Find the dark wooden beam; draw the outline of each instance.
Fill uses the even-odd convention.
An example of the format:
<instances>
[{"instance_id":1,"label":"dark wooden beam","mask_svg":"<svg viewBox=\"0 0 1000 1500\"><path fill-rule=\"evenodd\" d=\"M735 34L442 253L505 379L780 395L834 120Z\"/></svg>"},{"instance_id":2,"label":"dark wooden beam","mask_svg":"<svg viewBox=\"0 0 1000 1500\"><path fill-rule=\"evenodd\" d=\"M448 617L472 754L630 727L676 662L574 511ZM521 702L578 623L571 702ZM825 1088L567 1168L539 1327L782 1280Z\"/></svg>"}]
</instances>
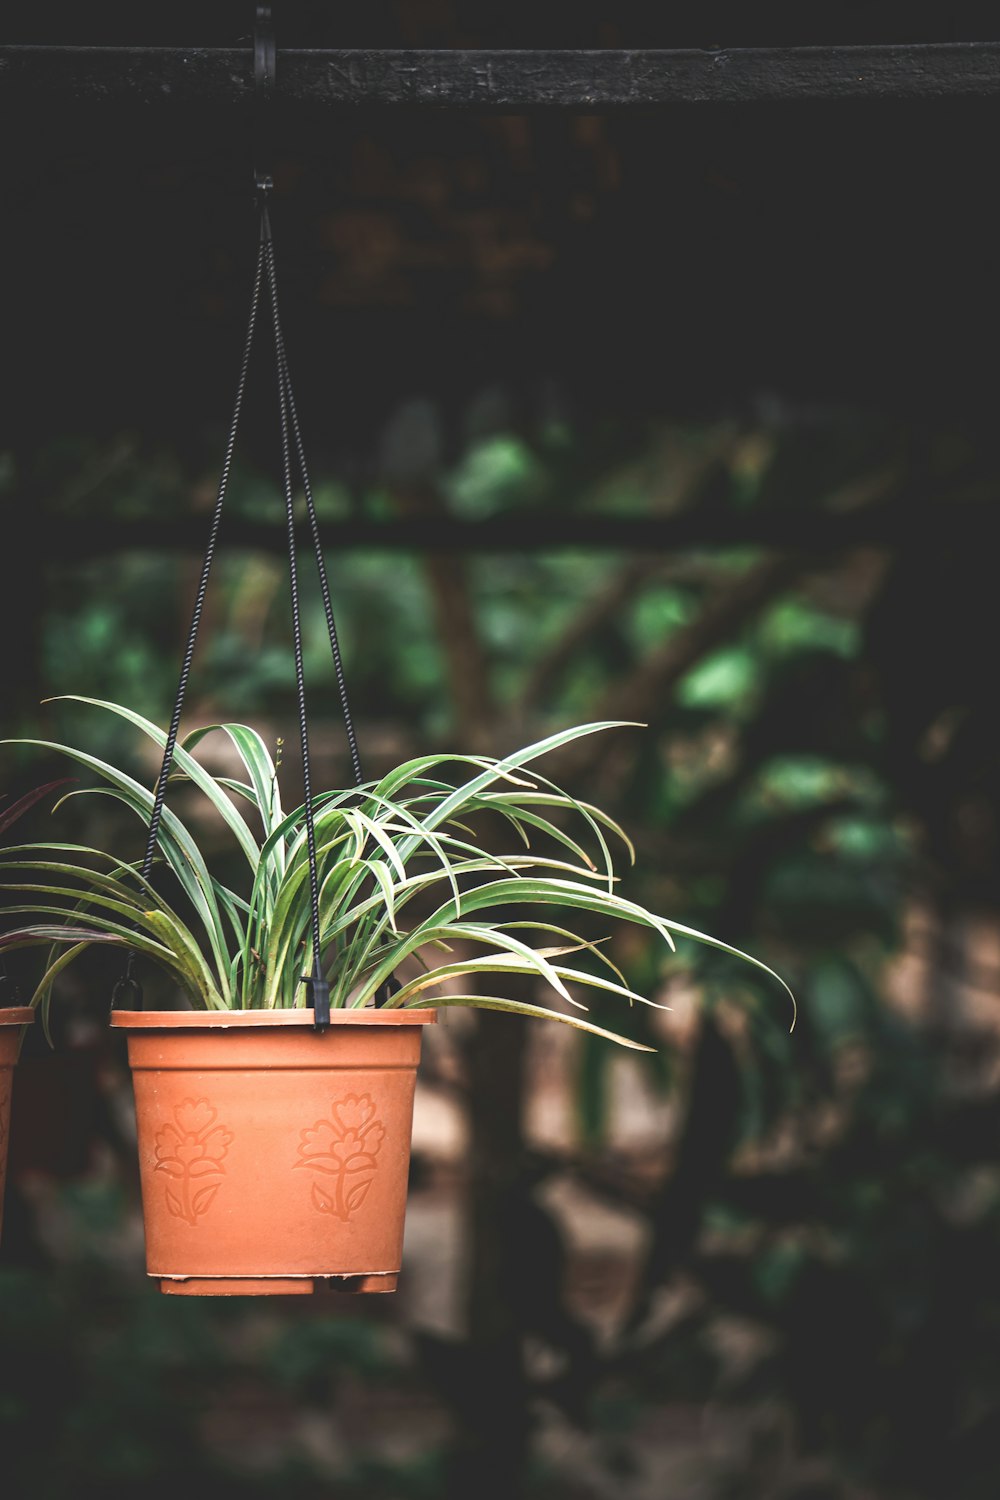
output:
<instances>
[{"instance_id":1,"label":"dark wooden beam","mask_svg":"<svg viewBox=\"0 0 1000 1500\"><path fill-rule=\"evenodd\" d=\"M939 545L942 533L960 533L968 544L985 545L997 515L993 499L967 504L946 497L925 503L910 495L906 500L864 507L855 513L818 512L807 507L779 513L747 512L708 515L697 512L675 516L613 516L538 510L508 513L482 521L467 521L453 517L401 518L389 521L354 520L321 523L322 540L329 555L361 550L469 554L587 551L640 553L750 546L828 553L860 545ZM205 519L123 520L52 516L46 526L44 551L47 558L61 563L97 558L127 550L202 553L206 538ZM284 525L250 522L235 517L223 522L221 549L284 553L287 546ZM299 528L299 543L306 550L312 545L308 530Z\"/></svg>"},{"instance_id":2,"label":"dark wooden beam","mask_svg":"<svg viewBox=\"0 0 1000 1500\"><path fill-rule=\"evenodd\" d=\"M812 100L923 100L1000 97L1000 42L715 50L279 50L276 93L279 101L316 111L345 106L425 106L516 111L543 108L594 110L674 105L767 103ZM249 104L253 92L250 48L0 46L0 102L47 109L68 104L151 107L176 104Z\"/></svg>"}]
</instances>

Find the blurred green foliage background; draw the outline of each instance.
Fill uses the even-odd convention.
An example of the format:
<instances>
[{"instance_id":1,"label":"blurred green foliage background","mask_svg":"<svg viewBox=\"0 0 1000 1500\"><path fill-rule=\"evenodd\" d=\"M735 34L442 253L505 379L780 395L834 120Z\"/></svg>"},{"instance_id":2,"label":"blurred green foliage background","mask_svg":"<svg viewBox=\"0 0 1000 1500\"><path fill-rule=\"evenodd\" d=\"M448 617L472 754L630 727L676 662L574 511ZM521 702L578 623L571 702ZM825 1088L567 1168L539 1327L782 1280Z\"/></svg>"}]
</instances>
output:
<instances>
[{"instance_id":1,"label":"blurred green foliage background","mask_svg":"<svg viewBox=\"0 0 1000 1500\"><path fill-rule=\"evenodd\" d=\"M540 1029L497 1017L447 1029L421 1087L447 1111L444 1131L417 1130L413 1204L444 1207L444 1238L408 1248L415 1289L442 1277L443 1314L422 1293L379 1302L178 1304L144 1288L124 1061L102 1028L110 972L102 957L64 995L55 1057L33 1037L18 1073L0 1303L5 1349L2 1418L17 1491L61 1498L86 1481L111 1495L167 1495L198 1477L220 1494L416 1496L458 1493L496 1467L524 1494L753 1497L988 1496L1000 1478L994 1256L1000 1246L993 816L995 711L985 680L946 670L987 599L969 588L969 555L883 541L881 527L931 465L940 492L974 510L984 482L972 437L829 413L807 421L660 424L587 434L568 423L470 437L453 466L407 486L320 484L325 523L423 514L430 526L501 516L518 544L480 553L363 548L328 557L366 760L376 770L430 745L501 749L570 720L619 712L650 727L602 738L560 773L611 806L637 838L638 864L625 885L673 916L758 952L791 980L801 1008L795 1032L781 994L740 967L687 946L671 961L633 933L613 947L631 982L674 1010L599 1015L658 1046L629 1085L647 1111L623 1097L614 1048L579 1037L554 1052ZM49 565L37 633L36 688L113 697L161 719L170 699L196 562L187 552L122 545L111 556ZM220 557L185 722L237 715L287 736L294 712L285 566L277 551L236 549ZM210 482L125 436L109 451L79 442L45 454L52 528L83 505L90 525L183 518ZM319 600L309 591L307 663L321 785L346 778ZM705 540L659 553L573 544L579 516L687 518ZM765 535L791 510L852 529L823 548L714 544L733 517L760 516ZM22 705L21 720L129 756L138 746L97 744L102 721L71 704ZM280 499L267 476L242 467L233 482L231 517L278 527ZM41 781L50 768L7 751L4 769L11 789ZM112 829L84 800L64 810L91 839ZM561 1134L539 1125L538 1099L564 1114ZM928 572L933 572L934 650L925 650ZM529 536L539 513L557 538L536 549ZM85 501L72 491L76 475L99 475ZM591 1233L610 1213L622 1233Z\"/></svg>"},{"instance_id":2,"label":"blurred green foliage background","mask_svg":"<svg viewBox=\"0 0 1000 1500\"><path fill-rule=\"evenodd\" d=\"M0 1487L33 1500L174 1500L181 1489L249 1500L468 1500L993 1500L1000 1491L1000 721L991 647L996 634L995 108L990 98L506 116L443 110L276 114L274 210L283 314L366 769L441 747L497 753L572 721L613 716L648 726L599 737L549 770L620 817L638 846L623 890L763 957L795 988L798 1026L777 989L690 944L672 958L628 932L610 950L633 985L671 1010L597 1008L594 1018L652 1042L648 1058L503 1016L450 1017L425 1042L401 1291L391 1298L168 1299L146 1286L128 1068L105 1023L116 965L97 953L61 988L53 1052L33 1033L17 1068L0 1279ZM2 732L79 740L155 779L137 743L57 695L113 697L163 723L169 711L220 459L255 246L245 114L212 103L7 105L0 91L7 152L0 387ZM702 46L972 41L996 35L993 10L980 4L793 7L491 4L446 0L327 6L286 0L278 46ZM185 723L242 717L285 746L286 800L296 784L294 695L271 365L255 365ZM8 20L14 41L246 46L253 20L246 5L53 4ZM306 677L318 784L350 779L319 602L308 580ZM58 816L64 835L142 850L141 828L118 826L110 804L76 798ZM14 797L65 767L9 749L0 762L0 795ZM30 838L53 828L41 805L19 827ZM31 964L11 961L8 983L30 984Z\"/></svg>"}]
</instances>

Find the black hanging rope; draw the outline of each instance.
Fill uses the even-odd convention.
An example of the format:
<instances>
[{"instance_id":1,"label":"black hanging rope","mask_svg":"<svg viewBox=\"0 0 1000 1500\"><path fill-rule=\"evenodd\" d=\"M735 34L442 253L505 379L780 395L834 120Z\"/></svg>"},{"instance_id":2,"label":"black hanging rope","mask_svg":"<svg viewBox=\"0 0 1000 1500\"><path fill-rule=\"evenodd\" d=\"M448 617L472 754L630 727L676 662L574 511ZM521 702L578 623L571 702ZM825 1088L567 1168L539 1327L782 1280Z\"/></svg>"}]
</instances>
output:
<instances>
[{"instance_id":1,"label":"black hanging rope","mask_svg":"<svg viewBox=\"0 0 1000 1500\"><path fill-rule=\"evenodd\" d=\"M294 559L294 536L288 489L291 482L287 460L289 431L293 441L308 517L341 710L355 782L360 788L364 780L359 748L351 711L325 561L280 320L273 242L266 200L268 188L263 188L262 231L265 238L265 255L272 305L281 410L290 557ZM302 736L307 836L310 841L310 887L315 885L313 853L315 841L308 761L304 699L300 698L299 706ZM374 997L375 1007L380 1007L401 987L393 975ZM319 913L317 897L314 901L313 926L314 953L318 954ZM315 996L317 979L323 984L322 976L315 973L310 981Z\"/></svg>"},{"instance_id":2,"label":"black hanging rope","mask_svg":"<svg viewBox=\"0 0 1000 1500\"><path fill-rule=\"evenodd\" d=\"M298 590L294 556L294 521L292 496L291 453L293 444L307 510L339 699L355 783L359 788L364 782L359 746L351 712L327 572L280 319L273 241L265 191L262 195L262 232L265 248L265 265L271 301L277 363L282 435L283 463L292 596L293 631L298 633ZM311 988L317 1026L322 1012L328 1016L329 990L319 964L320 942L319 901L314 819L300 637L296 634L296 676L303 764L304 804L310 867L311 918L314 958L313 975L304 977ZM393 975L374 997L375 1007L381 1007L400 986Z\"/></svg>"},{"instance_id":3,"label":"black hanging rope","mask_svg":"<svg viewBox=\"0 0 1000 1500\"><path fill-rule=\"evenodd\" d=\"M148 880L153 865L188 684L229 484L263 286L267 285L275 345L283 483L288 538L290 589L296 686L303 774L304 810L308 850L313 961L311 974L302 977L309 987L316 1027L322 1029L329 1024L329 987L322 970L317 849L305 692L300 601L295 551L293 453L299 469L305 494L338 689L356 784L363 780L356 734L350 711L329 586L281 326L272 234L267 204L268 184L258 177L260 235L249 317L236 393L218 489L154 798L141 872ZM125 972L114 987L113 1004L142 1006L142 989L135 975L135 951L128 954Z\"/></svg>"},{"instance_id":4,"label":"black hanging rope","mask_svg":"<svg viewBox=\"0 0 1000 1500\"><path fill-rule=\"evenodd\" d=\"M324 609L355 783L363 781L357 738L351 716L326 567L281 326L273 241L267 204L268 182L257 176L260 232L250 310L236 393L218 489L154 798L141 872L148 880L153 865L188 685L229 483L263 288L266 282L275 346L283 484L288 539L290 591L296 688L301 749L311 908L312 972L302 978L309 988L316 1027L322 1029L329 1024L329 987L322 970L318 866L313 793L306 710L300 599L295 549L293 457L297 465L305 494ZM128 954L125 971L113 989L113 1005L142 1005L142 989L135 975L135 951Z\"/></svg>"},{"instance_id":5,"label":"black hanging rope","mask_svg":"<svg viewBox=\"0 0 1000 1500\"><path fill-rule=\"evenodd\" d=\"M264 245L261 239L258 253L248 321L235 400L211 524L193 609L159 775L155 788L154 799L141 871L143 878L148 879L153 865L169 777L172 767L181 718L223 512L244 398L250 358L259 309L264 270ZM130 950L124 974L114 988L112 1002L117 1008L131 993L133 1005L142 1005L142 988L135 976L135 952Z\"/></svg>"},{"instance_id":6,"label":"black hanging rope","mask_svg":"<svg viewBox=\"0 0 1000 1500\"><path fill-rule=\"evenodd\" d=\"M284 498L287 528L294 662L300 737L309 874L312 971L301 977L309 989L315 1024L320 1031L329 1025L330 995L322 964L319 873L306 706L299 584L295 544L293 459L297 467L304 492L329 639L355 783L363 784L360 755L350 708L320 534L281 325L273 241L267 201L272 187L265 126L273 98L276 55L270 5L258 4L254 42L256 99L254 180L258 199L260 234L250 310L236 394L218 490L154 798L141 873L148 880L153 864L192 663L228 488L263 287L266 282L270 304L276 364ZM132 1005L142 1007L142 988L134 974L136 954L128 954L125 972L114 987L112 1002L116 1007L130 997ZM399 986L391 979L374 1001L380 1005Z\"/></svg>"},{"instance_id":7,"label":"black hanging rope","mask_svg":"<svg viewBox=\"0 0 1000 1500\"><path fill-rule=\"evenodd\" d=\"M284 395L291 426L313 542L322 599L341 706L355 783L360 786L364 781L357 739L350 710L339 642L332 605L330 590L311 487L281 329L278 321L276 331L279 380L283 383ZM273 244L271 254L273 263Z\"/></svg>"},{"instance_id":8,"label":"black hanging rope","mask_svg":"<svg viewBox=\"0 0 1000 1500\"><path fill-rule=\"evenodd\" d=\"M316 1027L322 1028L329 1024L329 988L322 971L321 952L318 868L305 691L301 621L295 542L294 493L292 462L291 424L285 375L286 362L281 358L282 340L274 255L269 216L265 200L261 210L261 230L275 341L278 383L283 481L288 540L290 593L297 700L303 777L304 809L308 854L313 962L311 974L303 977L310 989Z\"/></svg>"}]
</instances>

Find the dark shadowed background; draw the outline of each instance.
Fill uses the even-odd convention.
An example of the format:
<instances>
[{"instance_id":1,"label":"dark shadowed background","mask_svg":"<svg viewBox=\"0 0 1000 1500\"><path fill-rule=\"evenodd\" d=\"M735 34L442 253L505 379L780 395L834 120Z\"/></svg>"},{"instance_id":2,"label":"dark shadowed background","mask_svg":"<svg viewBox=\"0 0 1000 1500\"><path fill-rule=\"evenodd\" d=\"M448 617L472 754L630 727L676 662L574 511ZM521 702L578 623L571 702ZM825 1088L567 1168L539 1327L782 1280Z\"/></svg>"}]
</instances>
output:
<instances>
[{"instance_id":1,"label":"dark shadowed background","mask_svg":"<svg viewBox=\"0 0 1000 1500\"><path fill-rule=\"evenodd\" d=\"M0 1427L11 1494L58 1500L86 1491L151 1500L210 1485L217 1496L403 1500L478 1494L577 1500L993 1500L1000 1489L1000 957L996 609L998 241L995 204L998 101L926 99L507 114L433 109L276 110L274 219L284 320L366 764L374 771L434 747L499 753L572 721L617 716L650 726L603 737L559 769L573 788L609 805L635 836L639 859L625 886L658 909L757 953L787 976L800 1002L797 1030L777 989L690 946L669 962L640 934L618 934L612 952L633 985L672 1010L596 1014L658 1047L649 1059L510 1017L451 1015L428 1041L417 1106L404 1279L393 1299L166 1300L145 1285L127 1069L105 1026L113 968L99 954L60 995L54 1053L32 1035L17 1072L0 1286ZM0 72L4 156L0 378L0 648L4 734L78 735L156 775L138 747L53 695L89 693L167 718L229 414L255 251L247 111L215 102L31 99ZM1000 40L993 6L779 5L500 4L434 0L334 6L277 2L278 47L720 47ZM272 368L258 359L185 724L238 717L293 743L296 729ZM0 43L249 46L252 5L141 7L38 4L5 21ZM316 596L306 616L310 712L322 786L350 779ZM12 796L59 773L52 762L4 750L0 789ZM110 812L79 802L59 825L95 844L113 832Z\"/></svg>"}]
</instances>

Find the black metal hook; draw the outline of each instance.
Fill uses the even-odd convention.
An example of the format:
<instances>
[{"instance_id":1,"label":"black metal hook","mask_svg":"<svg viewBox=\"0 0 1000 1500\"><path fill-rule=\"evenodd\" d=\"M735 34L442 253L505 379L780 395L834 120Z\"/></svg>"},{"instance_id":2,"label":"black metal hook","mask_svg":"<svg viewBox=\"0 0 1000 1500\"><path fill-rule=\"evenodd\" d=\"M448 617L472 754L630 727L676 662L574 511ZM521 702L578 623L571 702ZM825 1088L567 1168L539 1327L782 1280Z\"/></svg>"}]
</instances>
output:
<instances>
[{"instance_id":1,"label":"black metal hook","mask_svg":"<svg viewBox=\"0 0 1000 1500\"><path fill-rule=\"evenodd\" d=\"M256 191L263 200L274 186L270 158L270 122L275 90L276 68L276 45L271 4L257 3L255 13L254 42L254 122L255 126L254 177Z\"/></svg>"}]
</instances>

